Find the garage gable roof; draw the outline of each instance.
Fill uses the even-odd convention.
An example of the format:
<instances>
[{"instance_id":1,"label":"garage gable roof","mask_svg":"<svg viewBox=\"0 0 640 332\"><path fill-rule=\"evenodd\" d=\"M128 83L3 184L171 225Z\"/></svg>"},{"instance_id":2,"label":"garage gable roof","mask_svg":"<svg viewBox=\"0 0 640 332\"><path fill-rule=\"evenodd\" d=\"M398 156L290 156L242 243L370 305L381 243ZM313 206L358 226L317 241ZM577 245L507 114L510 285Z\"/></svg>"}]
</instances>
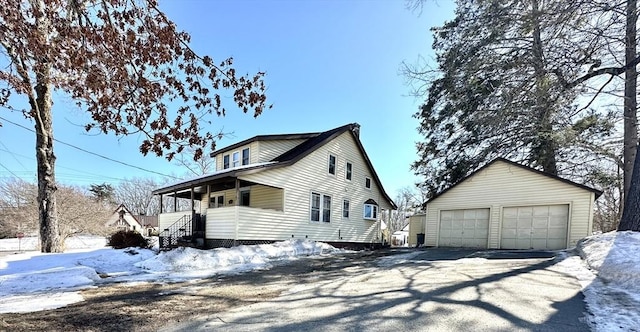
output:
<instances>
[{"instance_id":1,"label":"garage gable roof","mask_svg":"<svg viewBox=\"0 0 640 332\"><path fill-rule=\"evenodd\" d=\"M503 162L513 166L545 176L550 178L594 193L596 199L602 195L602 191L598 190L582 184L574 182L546 172L514 162L510 160L503 158L495 158L490 162L479 168L451 186L433 196L426 202L422 205L425 205L437 198L441 196L453 188L464 182L468 179L472 177L476 174L489 167L497 162Z\"/></svg>"}]
</instances>

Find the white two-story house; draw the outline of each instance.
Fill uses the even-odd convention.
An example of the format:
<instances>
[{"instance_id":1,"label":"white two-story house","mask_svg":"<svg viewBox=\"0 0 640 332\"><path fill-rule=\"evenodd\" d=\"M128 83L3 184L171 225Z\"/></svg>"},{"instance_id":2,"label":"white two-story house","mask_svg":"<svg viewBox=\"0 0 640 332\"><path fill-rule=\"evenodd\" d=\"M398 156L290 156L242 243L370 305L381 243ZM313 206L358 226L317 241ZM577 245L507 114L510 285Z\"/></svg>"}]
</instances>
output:
<instances>
[{"instance_id":1,"label":"white two-story house","mask_svg":"<svg viewBox=\"0 0 640 332\"><path fill-rule=\"evenodd\" d=\"M337 246L364 247L380 245L382 241L381 222L385 211L394 210L396 206L384 189L359 139L360 125L350 124L323 132L315 133L272 135L260 135L215 151L216 169L214 173L183 181L156 189L153 193L161 197L166 195L190 199L192 207L200 205L191 211L164 211L159 216L159 225L162 247L178 246L180 241L189 241L197 245L208 248L246 244L254 244L293 239L304 239L327 242Z\"/></svg>"}]
</instances>

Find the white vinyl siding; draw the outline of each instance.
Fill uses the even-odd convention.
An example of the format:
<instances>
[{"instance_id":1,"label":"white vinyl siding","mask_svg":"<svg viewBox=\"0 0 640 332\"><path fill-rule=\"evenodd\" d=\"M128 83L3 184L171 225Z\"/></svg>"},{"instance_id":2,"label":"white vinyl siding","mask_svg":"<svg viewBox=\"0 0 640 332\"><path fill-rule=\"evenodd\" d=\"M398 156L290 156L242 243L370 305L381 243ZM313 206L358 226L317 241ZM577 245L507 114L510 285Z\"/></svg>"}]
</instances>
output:
<instances>
[{"instance_id":1,"label":"white vinyl siding","mask_svg":"<svg viewBox=\"0 0 640 332\"><path fill-rule=\"evenodd\" d=\"M259 143L258 162L266 162L270 161L289 150L300 144L306 140L300 139L290 139L284 140L278 140L260 141Z\"/></svg>"},{"instance_id":2,"label":"white vinyl siding","mask_svg":"<svg viewBox=\"0 0 640 332\"><path fill-rule=\"evenodd\" d=\"M436 246L438 242L439 217L442 210L490 208L489 225L488 248L500 248L501 232L503 221L503 208L527 206L560 205L569 205L569 213L568 235L565 247L573 247L582 238L591 234L592 224L594 193L585 189L501 161L496 162L465 180L442 195L427 203L426 232L426 246Z\"/></svg>"},{"instance_id":3,"label":"white vinyl siding","mask_svg":"<svg viewBox=\"0 0 640 332\"><path fill-rule=\"evenodd\" d=\"M374 181L370 190L365 189L361 180L349 182L342 177L327 177L327 156L331 153L337 156L337 172L341 172L346 168L346 159L353 164L353 176L357 179L372 178L371 173L350 132L345 132L308 155L291 166L271 169L258 173L242 175L241 179L275 187L284 188L285 213L280 216L276 222L269 217L252 219L255 231L247 225L250 238L263 238L277 240L284 240L293 238L305 238L318 241L334 241L370 243L376 239L380 241L380 221L365 220L362 205L358 204L358 208L351 209L349 219L342 219L342 209L336 208L331 209L331 220L341 220L335 223L310 222L310 192L325 194L334 198L343 196L348 191L350 202L364 202L371 198L378 203L381 210L391 208ZM269 227L273 222L278 225ZM263 233L257 234L258 230Z\"/></svg>"},{"instance_id":4,"label":"white vinyl siding","mask_svg":"<svg viewBox=\"0 0 640 332\"><path fill-rule=\"evenodd\" d=\"M245 159L243 156L243 151L248 149L249 153L248 160L249 164L254 164L259 162L257 150L258 151L259 142L252 142L252 143L238 147L238 148L222 153L215 154L214 158L216 166L216 170L219 171L225 169L224 165L224 160L225 156L228 156L228 168L232 168L233 166L232 156L234 152L238 152L238 165L244 165Z\"/></svg>"}]
</instances>

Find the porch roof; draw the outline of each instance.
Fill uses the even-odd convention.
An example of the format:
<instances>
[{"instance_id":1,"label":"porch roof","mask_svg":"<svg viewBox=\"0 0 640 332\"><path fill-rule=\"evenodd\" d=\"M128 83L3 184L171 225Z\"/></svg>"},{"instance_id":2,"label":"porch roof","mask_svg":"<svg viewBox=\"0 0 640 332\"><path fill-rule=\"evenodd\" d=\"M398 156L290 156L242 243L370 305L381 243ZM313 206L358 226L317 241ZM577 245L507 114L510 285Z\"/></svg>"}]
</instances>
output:
<instances>
[{"instance_id":1,"label":"porch roof","mask_svg":"<svg viewBox=\"0 0 640 332\"><path fill-rule=\"evenodd\" d=\"M189 189L203 186L220 180L229 179L233 179L242 174L249 174L262 171L267 168L275 166L278 163L270 162L265 163L254 164L216 172L170 184L151 191L153 195L165 194L183 191Z\"/></svg>"}]
</instances>

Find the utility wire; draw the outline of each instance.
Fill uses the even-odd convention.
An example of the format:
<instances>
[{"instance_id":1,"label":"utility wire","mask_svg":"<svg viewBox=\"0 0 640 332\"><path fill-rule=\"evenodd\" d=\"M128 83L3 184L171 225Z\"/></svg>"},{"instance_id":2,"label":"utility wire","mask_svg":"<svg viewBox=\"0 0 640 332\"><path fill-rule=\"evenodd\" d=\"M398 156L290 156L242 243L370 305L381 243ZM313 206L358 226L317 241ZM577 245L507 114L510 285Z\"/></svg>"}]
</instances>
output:
<instances>
[{"instance_id":1,"label":"utility wire","mask_svg":"<svg viewBox=\"0 0 640 332\"><path fill-rule=\"evenodd\" d=\"M108 157L99 154L79 147L72 144L61 141L57 139L53 138L53 140L59 143L73 148L86 153L117 163L130 167L147 172L152 173L166 177L169 177L178 180L180 179L174 176L161 173L156 171L150 170L134 165L130 164ZM2 117L0 117L0 120L6 121L6 122L14 125L34 133L38 134L32 129Z\"/></svg>"},{"instance_id":2,"label":"utility wire","mask_svg":"<svg viewBox=\"0 0 640 332\"><path fill-rule=\"evenodd\" d=\"M84 174L96 177L100 179L108 179L120 181L126 181L127 179L111 177L99 174L76 169L59 165L60 164L56 163L56 168L64 169L80 173L82 173L77 175L75 174L68 174L68 177L75 176L80 180L83 173ZM0 151L10 153L15 159L15 156L21 157L35 162L35 158L26 156L18 153L13 152L9 150L3 149L0 148ZM65 173L56 172L56 178L63 177ZM25 167L25 172L31 173L35 173L35 171L28 171ZM87 179L86 175L84 178ZM0 144L2 143L0 140Z\"/></svg>"},{"instance_id":3,"label":"utility wire","mask_svg":"<svg viewBox=\"0 0 640 332\"><path fill-rule=\"evenodd\" d=\"M1 163L0 162L0 167L4 168L6 170L15 177L20 179L22 179L18 176L13 172Z\"/></svg>"}]
</instances>

